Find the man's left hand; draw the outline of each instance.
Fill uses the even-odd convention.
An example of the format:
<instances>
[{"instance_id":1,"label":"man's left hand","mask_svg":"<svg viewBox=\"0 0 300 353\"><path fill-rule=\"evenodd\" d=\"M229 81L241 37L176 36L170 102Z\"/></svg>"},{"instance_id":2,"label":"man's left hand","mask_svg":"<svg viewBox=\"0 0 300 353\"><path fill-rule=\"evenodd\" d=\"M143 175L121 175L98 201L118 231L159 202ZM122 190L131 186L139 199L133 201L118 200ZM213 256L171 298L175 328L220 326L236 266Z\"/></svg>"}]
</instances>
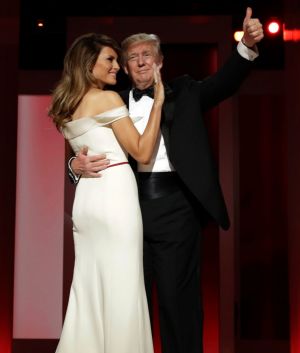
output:
<instances>
[{"instance_id":1,"label":"man's left hand","mask_svg":"<svg viewBox=\"0 0 300 353\"><path fill-rule=\"evenodd\" d=\"M260 21L256 18L252 18L252 10L249 6L246 11L246 15L243 22L243 28L244 34L242 40L243 44L250 48L254 47L256 43L260 42L263 39L264 35L263 31L263 27Z\"/></svg>"}]
</instances>

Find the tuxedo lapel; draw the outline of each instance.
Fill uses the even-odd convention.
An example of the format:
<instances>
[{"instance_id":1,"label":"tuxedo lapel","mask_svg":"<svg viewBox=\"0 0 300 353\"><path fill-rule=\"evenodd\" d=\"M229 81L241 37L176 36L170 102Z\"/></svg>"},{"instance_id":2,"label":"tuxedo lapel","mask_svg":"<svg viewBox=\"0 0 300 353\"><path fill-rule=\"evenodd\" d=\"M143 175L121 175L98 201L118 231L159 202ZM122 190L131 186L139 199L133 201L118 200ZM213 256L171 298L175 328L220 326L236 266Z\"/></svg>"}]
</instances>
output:
<instances>
[{"instance_id":1,"label":"tuxedo lapel","mask_svg":"<svg viewBox=\"0 0 300 353\"><path fill-rule=\"evenodd\" d=\"M174 118L175 107L174 94L170 87L166 84L165 85L165 101L163 105L162 115L161 126L161 131L164 138L166 149L168 155L170 159L170 129L172 122Z\"/></svg>"}]
</instances>

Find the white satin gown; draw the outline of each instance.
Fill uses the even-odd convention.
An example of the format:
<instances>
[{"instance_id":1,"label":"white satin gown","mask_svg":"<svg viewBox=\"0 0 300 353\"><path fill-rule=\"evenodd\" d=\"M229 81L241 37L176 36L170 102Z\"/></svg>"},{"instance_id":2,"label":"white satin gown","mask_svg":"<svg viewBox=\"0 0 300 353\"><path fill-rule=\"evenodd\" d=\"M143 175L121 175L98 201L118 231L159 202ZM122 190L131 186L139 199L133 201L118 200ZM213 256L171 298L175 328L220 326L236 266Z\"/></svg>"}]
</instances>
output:
<instances>
[{"instance_id":1,"label":"white satin gown","mask_svg":"<svg viewBox=\"0 0 300 353\"><path fill-rule=\"evenodd\" d=\"M75 266L66 315L60 339L56 353L153 353L152 337L147 303L144 285L142 250L142 222L135 177L128 163L110 167L103 171L101 178L81 178L76 188L73 210L73 232L75 248ZM76 154L82 146L88 146L88 154L105 153L111 165L127 161L127 154L118 142L111 127L113 121L129 116L127 108L123 106L92 117L85 117L67 123L62 132Z\"/></svg>"}]
</instances>

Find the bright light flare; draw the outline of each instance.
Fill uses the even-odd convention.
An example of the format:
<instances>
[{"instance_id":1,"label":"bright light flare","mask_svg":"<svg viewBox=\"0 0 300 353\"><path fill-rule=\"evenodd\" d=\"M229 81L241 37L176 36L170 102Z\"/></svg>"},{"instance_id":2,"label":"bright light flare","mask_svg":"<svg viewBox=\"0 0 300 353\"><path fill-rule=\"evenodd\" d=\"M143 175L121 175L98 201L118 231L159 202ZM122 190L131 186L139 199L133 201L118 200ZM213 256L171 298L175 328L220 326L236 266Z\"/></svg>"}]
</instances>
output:
<instances>
[{"instance_id":1,"label":"bright light flare","mask_svg":"<svg viewBox=\"0 0 300 353\"><path fill-rule=\"evenodd\" d=\"M267 29L270 34L277 34L280 30L280 25L278 21L272 21L268 24Z\"/></svg>"},{"instance_id":2,"label":"bright light flare","mask_svg":"<svg viewBox=\"0 0 300 353\"><path fill-rule=\"evenodd\" d=\"M36 21L36 26L39 28L44 28L44 24L45 26L44 21L45 20L40 20L42 19Z\"/></svg>"},{"instance_id":3,"label":"bright light flare","mask_svg":"<svg viewBox=\"0 0 300 353\"><path fill-rule=\"evenodd\" d=\"M244 33L243 31L235 31L234 34L234 40L237 42L241 41L242 37L243 37Z\"/></svg>"}]
</instances>

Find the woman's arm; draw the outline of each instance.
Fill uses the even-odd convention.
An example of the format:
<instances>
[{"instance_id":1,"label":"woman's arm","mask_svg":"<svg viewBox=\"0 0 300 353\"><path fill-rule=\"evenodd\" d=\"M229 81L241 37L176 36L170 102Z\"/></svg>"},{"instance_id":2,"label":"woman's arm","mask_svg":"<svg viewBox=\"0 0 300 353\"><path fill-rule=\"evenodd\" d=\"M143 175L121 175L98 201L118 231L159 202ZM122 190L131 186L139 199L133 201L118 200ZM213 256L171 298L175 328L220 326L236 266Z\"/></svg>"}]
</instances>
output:
<instances>
[{"instance_id":1,"label":"woman's arm","mask_svg":"<svg viewBox=\"0 0 300 353\"><path fill-rule=\"evenodd\" d=\"M142 135L139 134L132 121L129 117L127 118L120 119L112 123L113 130L117 138L121 144L134 159L141 163L146 164L150 162L160 128L160 124L163 104L164 100L164 89L160 74L159 68L155 65L154 70L154 81L156 82L154 86L154 101L148 122L144 132Z\"/></svg>"}]
</instances>

